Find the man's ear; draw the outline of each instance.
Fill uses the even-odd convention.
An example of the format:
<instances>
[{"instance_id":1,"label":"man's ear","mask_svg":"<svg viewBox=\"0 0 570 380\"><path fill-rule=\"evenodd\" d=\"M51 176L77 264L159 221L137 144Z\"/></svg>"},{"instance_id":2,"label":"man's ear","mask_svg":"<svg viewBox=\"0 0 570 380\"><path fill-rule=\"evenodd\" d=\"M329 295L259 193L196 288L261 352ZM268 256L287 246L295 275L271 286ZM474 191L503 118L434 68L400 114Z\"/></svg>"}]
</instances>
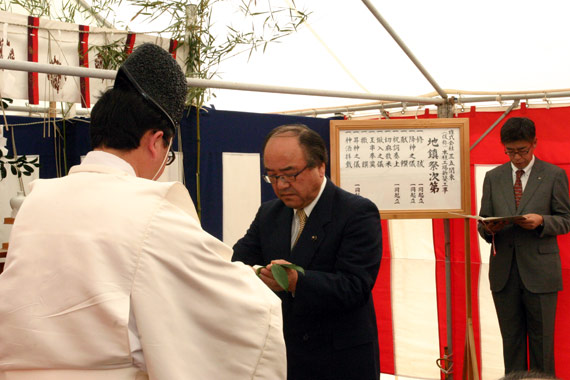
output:
<instances>
[{"instance_id":1,"label":"man's ear","mask_svg":"<svg viewBox=\"0 0 570 380\"><path fill-rule=\"evenodd\" d=\"M161 145L164 146L163 138L164 132L162 131L150 130L145 133L143 137L143 141L146 141L145 145L148 151L151 155L153 159L159 157L160 148L159 144L163 144Z\"/></svg>"},{"instance_id":2,"label":"man's ear","mask_svg":"<svg viewBox=\"0 0 570 380\"><path fill-rule=\"evenodd\" d=\"M326 164L323 162L318 168L318 170L320 177L324 177L325 176Z\"/></svg>"}]
</instances>

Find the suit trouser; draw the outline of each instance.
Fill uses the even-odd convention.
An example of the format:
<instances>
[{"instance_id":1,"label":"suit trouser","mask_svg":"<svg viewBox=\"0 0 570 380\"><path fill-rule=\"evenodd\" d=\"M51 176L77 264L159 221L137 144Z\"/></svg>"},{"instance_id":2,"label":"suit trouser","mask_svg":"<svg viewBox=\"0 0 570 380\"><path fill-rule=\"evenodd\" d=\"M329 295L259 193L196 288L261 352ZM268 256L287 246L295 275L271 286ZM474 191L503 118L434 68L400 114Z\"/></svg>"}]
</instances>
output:
<instances>
[{"instance_id":1,"label":"suit trouser","mask_svg":"<svg viewBox=\"0 0 570 380\"><path fill-rule=\"evenodd\" d=\"M502 338L505 373L516 371L531 369L554 375L555 371L554 362L554 332L557 297L558 292L546 293L533 293L527 290L521 280L514 254L510 275L504 288L498 292L493 292L493 298L499 322ZM528 351L531 357L527 356L527 338L528 340Z\"/></svg>"}]
</instances>

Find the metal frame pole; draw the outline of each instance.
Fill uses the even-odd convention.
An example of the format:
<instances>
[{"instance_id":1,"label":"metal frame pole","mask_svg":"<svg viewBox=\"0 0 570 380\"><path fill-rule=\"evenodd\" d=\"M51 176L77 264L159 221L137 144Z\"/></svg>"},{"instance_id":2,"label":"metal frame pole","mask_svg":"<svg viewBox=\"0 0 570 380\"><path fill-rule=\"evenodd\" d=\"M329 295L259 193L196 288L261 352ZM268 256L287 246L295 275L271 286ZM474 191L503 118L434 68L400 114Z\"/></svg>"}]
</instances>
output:
<instances>
[{"instance_id":1,"label":"metal frame pole","mask_svg":"<svg viewBox=\"0 0 570 380\"><path fill-rule=\"evenodd\" d=\"M189 86L205 88L213 88L248 91L316 96L346 98L393 101L413 103L416 104L440 104L445 102L443 99L437 98L405 96L395 95L362 93L341 91L313 89L243 83L191 78L187 78L187 82ZM116 75L116 71L112 70L104 70L88 68L45 64L23 61L19 61L0 59L0 69L4 69L20 71L67 75L82 77L88 77L104 79L114 79Z\"/></svg>"},{"instance_id":2,"label":"metal frame pole","mask_svg":"<svg viewBox=\"0 0 570 380\"><path fill-rule=\"evenodd\" d=\"M392 103L369 104L358 106L342 106L323 109L313 109L279 113L293 115L313 115L339 112L372 110L382 108L386 109L402 107L403 101L411 105L437 105L448 104L444 99L436 97L419 97L391 95L336 91L253 84L188 78L187 81L189 86L209 88L275 93L359 99L368 99L378 101L387 101ZM56 74L114 80L117 71L78 67L54 65L4 59L0 59L0 69L51 74ZM462 104L469 103L546 98L570 98L570 91L555 91L553 92L527 93L491 96L477 96L461 99Z\"/></svg>"},{"instance_id":3,"label":"metal frame pole","mask_svg":"<svg viewBox=\"0 0 570 380\"><path fill-rule=\"evenodd\" d=\"M443 99L447 99L447 95L445 91L440 87L434 79L427 71L407 46L388 23L381 15L371 3L369 0L361 0L365 5L372 13L396 42L400 46L404 52L416 66L428 81L434 88Z\"/></svg>"},{"instance_id":4,"label":"metal frame pole","mask_svg":"<svg viewBox=\"0 0 570 380\"><path fill-rule=\"evenodd\" d=\"M515 108L518 106L520 101L517 98L511 105L494 123L490 126L470 148L470 150L474 149L493 129Z\"/></svg>"},{"instance_id":5,"label":"metal frame pole","mask_svg":"<svg viewBox=\"0 0 570 380\"><path fill-rule=\"evenodd\" d=\"M570 97L570 91L555 91L553 92L527 93L514 94L490 96L476 96L468 98L461 97L461 103L467 103L482 102L495 101L520 100L527 99L551 98Z\"/></svg>"},{"instance_id":6,"label":"metal frame pole","mask_svg":"<svg viewBox=\"0 0 570 380\"><path fill-rule=\"evenodd\" d=\"M451 258L450 225L449 219L443 219L444 227L445 269L445 275L446 283L445 287L446 293L446 321L447 345L444 349L444 371L445 379L453 379L453 368L454 364L453 357L454 352L453 349L452 322L452 305L451 282ZM453 105L448 102L445 104L439 105L437 111L438 118L453 118Z\"/></svg>"}]
</instances>

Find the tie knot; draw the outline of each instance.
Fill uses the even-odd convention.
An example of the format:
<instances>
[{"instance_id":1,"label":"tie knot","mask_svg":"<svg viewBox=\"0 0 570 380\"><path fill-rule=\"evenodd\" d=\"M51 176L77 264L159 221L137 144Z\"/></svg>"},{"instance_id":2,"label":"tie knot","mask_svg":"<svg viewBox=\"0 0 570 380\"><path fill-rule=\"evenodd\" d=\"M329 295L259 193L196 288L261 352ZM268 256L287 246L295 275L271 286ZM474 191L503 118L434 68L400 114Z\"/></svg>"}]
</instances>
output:
<instances>
[{"instance_id":1,"label":"tie knot","mask_svg":"<svg viewBox=\"0 0 570 380\"><path fill-rule=\"evenodd\" d=\"M304 211L304 209L300 209L298 210L297 211L297 215L299 219L299 222L301 226L304 226L307 218L306 214Z\"/></svg>"},{"instance_id":2,"label":"tie knot","mask_svg":"<svg viewBox=\"0 0 570 380\"><path fill-rule=\"evenodd\" d=\"M516 174L517 178L521 178L522 176L523 174L524 176L525 171L522 169L520 169L516 171Z\"/></svg>"}]
</instances>

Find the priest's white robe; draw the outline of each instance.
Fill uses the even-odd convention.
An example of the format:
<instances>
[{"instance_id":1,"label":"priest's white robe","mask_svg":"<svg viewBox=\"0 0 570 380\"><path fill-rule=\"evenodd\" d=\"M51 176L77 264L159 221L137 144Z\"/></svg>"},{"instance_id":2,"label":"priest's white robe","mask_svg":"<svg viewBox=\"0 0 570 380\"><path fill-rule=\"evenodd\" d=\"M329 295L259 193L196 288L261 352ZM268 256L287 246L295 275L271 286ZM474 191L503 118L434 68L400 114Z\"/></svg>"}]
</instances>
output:
<instances>
[{"instance_id":1,"label":"priest's white robe","mask_svg":"<svg viewBox=\"0 0 570 380\"><path fill-rule=\"evenodd\" d=\"M59 179L37 180L17 215L11 234L5 271L0 277L0 379L100 379L157 379L162 380L265 379L286 379L286 363L280 300L255 275L252 269L240 263L230 263L231 249L204 231L199 224L191 198L183 184L155 182L136 177L124 164L100 164L88 155L84 163L73 168L68 176ZM135 323L144 361L142 368L133 359L128 319Z\"/></svg>"}]
</instances>

